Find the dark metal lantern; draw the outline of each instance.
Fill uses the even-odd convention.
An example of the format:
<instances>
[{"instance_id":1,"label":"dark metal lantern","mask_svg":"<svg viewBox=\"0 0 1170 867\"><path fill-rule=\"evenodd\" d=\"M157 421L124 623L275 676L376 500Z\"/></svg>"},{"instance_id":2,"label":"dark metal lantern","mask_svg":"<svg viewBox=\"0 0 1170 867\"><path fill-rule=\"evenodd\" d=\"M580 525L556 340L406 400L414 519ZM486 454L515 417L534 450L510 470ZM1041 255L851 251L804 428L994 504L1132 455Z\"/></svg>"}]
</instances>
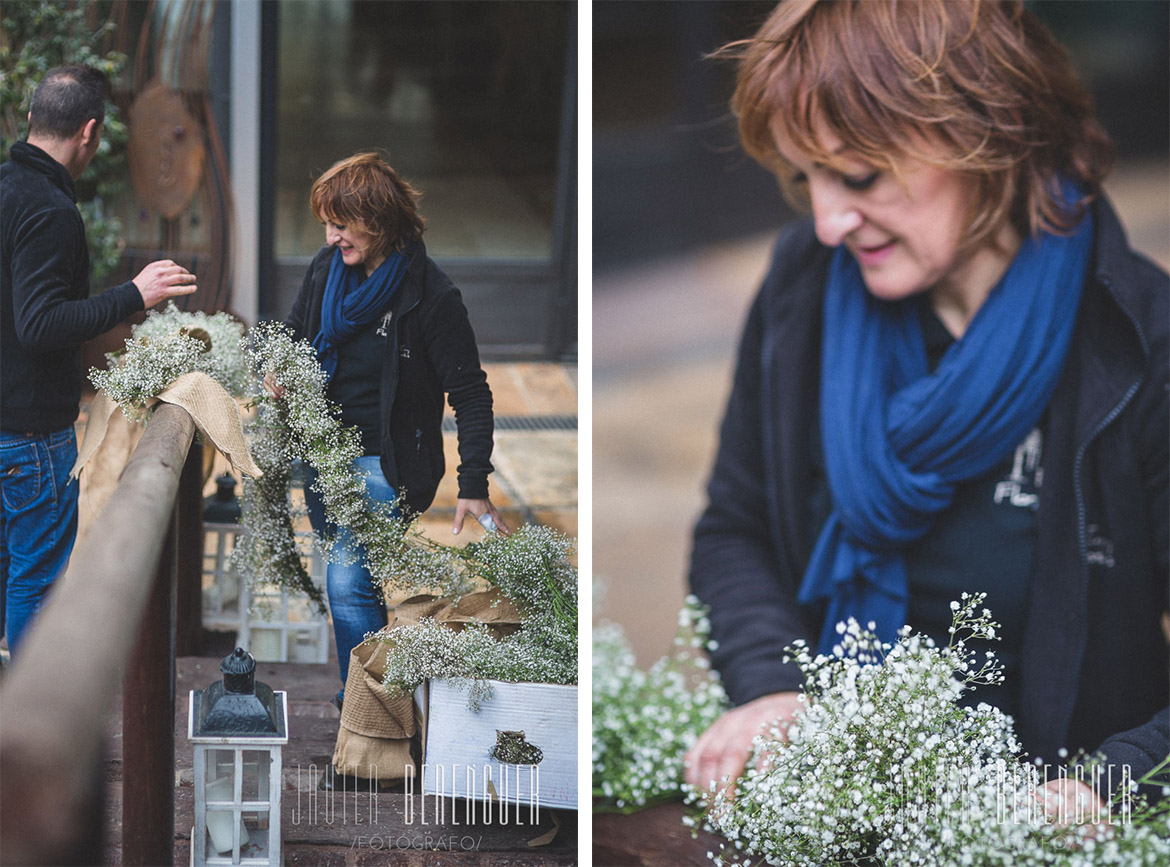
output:
<instances>
[{"instance_id":1,"label":"dark metal lantern","mask_svg":"<svg viewBox=\"0 0 1170 867\"><path fill-rule=\"evenodd\" d=\"M283 717L283 709L269 685L255 681L255 659L246 651L239 647L222 661L220 668L223 673L222 681L210 684L203 692L193 691L194 736L216 736L283 737L286 732L286 722Z\"/></svg>"},{"instance_id":2,"label":"dark metal lantern","mask_svg":"<svg viewBox=\"0 0 1170 867\"><path fill-rule=\"evenodd\" d=\"M237 481L231 474L225 473L216 477L216 492L204 499L203 517L206 522L231 524L238 523L241 515L241 505L234 491Z\"/></svg>"},{"instance_id":3,"label":"dark metal lantern","mask_svg":"<svg viewBox=\"0 0 1170 867\"><path fill-rule=\"evenodd\" d=\"M221 662L222 680L201 691L191 690L188 720L188 736L193 745L193 768L195 811L191 835L192 863L197 867L208 865L282 864L281 811L282 748L287 742L287 692L271 690L266 684L255 682L255 659L240 647Z\"/></svg>"}]
</instances>

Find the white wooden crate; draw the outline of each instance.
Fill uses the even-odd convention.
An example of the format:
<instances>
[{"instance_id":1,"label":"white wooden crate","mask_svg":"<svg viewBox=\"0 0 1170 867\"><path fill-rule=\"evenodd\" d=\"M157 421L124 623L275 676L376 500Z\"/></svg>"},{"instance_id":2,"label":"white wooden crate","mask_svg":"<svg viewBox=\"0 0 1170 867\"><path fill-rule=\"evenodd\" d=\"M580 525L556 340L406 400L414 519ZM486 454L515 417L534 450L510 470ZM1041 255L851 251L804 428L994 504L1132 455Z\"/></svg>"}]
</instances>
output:
<instances>
[{"instance_id":1,"label":"white wooden crate","mask_svg":"<svg viewBox=\"0 0 1170 867\"><path fill-rule=\"evenodd\" d=\"M468 691L453 681L432 680L415 691L416 704L421 712L424 759L422 793L450 797L484 799L498 797L522 809L536 803L540 808L577 808L577 748L578 690L576 686L491 681L492 697L474 710L469 707ZM540 749L541 759L535 766L502 763L491 756L500 732L524 732L524 741Z\"/></svg>"}]
</instances>

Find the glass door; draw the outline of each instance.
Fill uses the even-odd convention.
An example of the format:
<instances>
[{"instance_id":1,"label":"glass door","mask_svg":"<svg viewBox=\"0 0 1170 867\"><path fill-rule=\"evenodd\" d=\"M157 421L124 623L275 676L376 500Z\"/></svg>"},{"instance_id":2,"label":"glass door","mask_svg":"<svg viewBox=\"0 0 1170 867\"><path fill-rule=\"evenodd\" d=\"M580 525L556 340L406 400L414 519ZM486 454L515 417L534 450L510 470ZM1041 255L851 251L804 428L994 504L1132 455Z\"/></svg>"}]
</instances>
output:
<instances>
[{"instance_id":1,"label":"glass door","mask_svg":"<svg viewBox=\"0 0 1170 867\"><path fill-rule=\"evenodd\" d=\"M576 335L575 252L575 5L551 0L536 2L384 2L380 0L302 0L268 4L267 13L275 16L275 67L264 102L270 105L274 160L261 171L271 174L270 236L274 266L259 299L264 316L283 317L291 306L308 261L323 243L323 230L307 206L312 179L338 160L363 150L381 150L392 165L423 193L420 209L427 221L424 239L429 253L461 288L484 354L497 357L559 357L574 350Z\"/></svg>"}]
</instances>

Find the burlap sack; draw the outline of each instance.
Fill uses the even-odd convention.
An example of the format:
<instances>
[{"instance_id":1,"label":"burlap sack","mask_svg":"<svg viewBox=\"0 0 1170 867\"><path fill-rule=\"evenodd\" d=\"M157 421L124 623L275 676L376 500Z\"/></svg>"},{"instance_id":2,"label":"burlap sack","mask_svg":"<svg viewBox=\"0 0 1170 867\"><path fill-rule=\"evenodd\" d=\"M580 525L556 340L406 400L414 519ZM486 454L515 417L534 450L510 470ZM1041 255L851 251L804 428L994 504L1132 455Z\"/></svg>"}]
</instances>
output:
<instances>
[{"instance_id":1,"label":"burlap sack","mask_svg":"<svg viewBox=\"0 0 1170 867\"><path fill-rule=\"evenodd\" d=\"M389 647L379 640L373 639L357 646L350 653L350 664L345 689L345 700L341 715L341 726L349 731L369 737L392 738L408 738L415 733L413 706L410 696L392 697L383 685L382 679L385 672Z\"/></svg>"},{"instance_id":2,"label":"burlap sack","mask_svg":"<svg viewBox=\"0 0 1170 867\"><path fill-rule=\"evenodd\" d=\"M418 731L413 698L409 696L392 697L382 684L390 647L382 641L370 640L351 650L340 726L333 759L334 766L339 773L386 782L403 779L412 763L409 744ZM466 595L458 601L426 595L415 596L396 606L390 629L414 624L429 616L457 631L470 621L487 622L494 633L503 636L519 628L520 617L512 604L493 590ZM371 774L370 767L378 768L377 774Z\"/></svg>"},{"instance_id":3,"label":"burlap sack","mask_svg":"<svg viewBox=\"0 0 1170 867\"><path fill-rule=\"evenodd\" d=\"M254 462L248 449L237 402L221 385L205 373L191 372L179 377L164 391L147 403L148 407L163 402L181 406L192 416L198 429L229 461L236 472L258 477L263 474ZM126 420L123 413L118 413L121 421L113 421L112 417L119 406L100 390L91 406L84 440L71 473L77 479L89 462L101 449L110 431L119 429Z\"/></svg>"},{"instance_id":4,"label":"burlap sack","mask_svg":"<svg viewBox=\"0 0 1170 867\"><path fill-rule=\"evenodd\" d=\"M390 628L414 624L427 616L456 630L462 629L463 625L470 622L480 622L488 624L497 635L502 636L510 634L519 628L521 617L512 603L493 588L488 590L465 595L455 602L447 598L428 595L414 596L396 606Z\"/></svg>"},{"instance_id":5,"label":"burlap sack","mask_svg":"<svg viewBox=\"0 0 1170 867\"><path fill-rule=\"evenodd\" d=\"M235 471L255 478L263 474L254 462L247 445L237 402L218 382L202 372L192 372L178 378L158 396L158 400L180 406L188 411L200 431L228 460Z\"/></svg>"},{"instance_id":6,"label":"burlap sack","mask_svg":"<svg viewBox=\"0 0 1170 867\"><path fill-rule=\"evenodd\" d=\"M359 645L351 651L339 732L333 757L333 765L339 774L376 780L381 783L404 779L413 763L410 750L411 740L416 731L413 703L409 696L391 697L382 684L388 650L383 642L372 640Z\"/></svg>"},{"instance_id":7,"label":"burlap sack","mask_svg":"<svg viewBox=\"0 0 1170 867\"><path fill-rule=\"evenodd\" d=\"M84 438L77 461L70 474L76 479L85 469L79 492L77 543L78 547L117 486L121 475L144 431L144 427L129 420L103 390L99 391L90 407Z\"/></svg>"},{"instance_id":8,"label":"burlap sack","mask_svg":"<svg viewBox=\"0 0 1170 867\"><path fill-rule=\"evenodd\" d=\"M80 479L78 544L82 539L111 496L144 430L143 426L128 420L115 402L103 391L99 391L91 405L85 433L71 476ZM151 406L159 402L176 404L187 410L206 439L228 458L234 470L256 477L262 474L252 459L245 440L238 404L219 383L204 373L194 372L180 377L166 390L150 402Z\"/></svg>"},{"instance_id":9,"label":"burlap sack","mask_svg":"<svg viewBox=\"0 0 1170 867\"><path fill-rule=\"evenodd\" d=\"M415 773L415 760L411 752L412 738L395 739L367 737L341 728L333 757L333 765L338 774L374 781L380 786L402 780Z\"/></svg>"}]
</instances>

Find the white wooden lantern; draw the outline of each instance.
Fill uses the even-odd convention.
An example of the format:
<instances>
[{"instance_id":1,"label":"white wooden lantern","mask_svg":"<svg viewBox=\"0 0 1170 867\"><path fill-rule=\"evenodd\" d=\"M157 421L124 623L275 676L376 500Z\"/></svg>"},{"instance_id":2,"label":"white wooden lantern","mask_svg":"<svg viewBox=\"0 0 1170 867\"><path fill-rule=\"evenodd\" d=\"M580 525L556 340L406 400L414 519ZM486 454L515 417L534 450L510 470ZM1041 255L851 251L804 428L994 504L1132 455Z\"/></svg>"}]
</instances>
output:
<instances>
[{"instance_id":1,"label":"white wooden lantern","mask_svg":"<svg viewBox=\"0 0 1170 867\"><path fill-rule=\"evenodd\" d=\"M281 865L281 808L282 748L288 741L286 692L274 692L265 684L255 681L255 659L239 647L220 664L224 679L201 691L191 690L188 735L194 746L195 823L191 837L192 864L199 865Z\"/></svg>"},{"instance_id":2,"label":"white wooden lantern","mask_svg":"<svg viewBox=\"0 0 1170 867\"><path fill-rule=\"evenodd\" d=\"M275 585L266 586L253 594L245 581L240 594L242 609L238 627L237 643L250 651L257 660L266 662L327 663L332 635L328 616L319 612L313 602L306 596ZM312 533L297 533L299 545L311 548L307 566L310 577L318 587L325 587L325 563L312 541Z\"/></svg>"},{"instance_id":3,"label":"white wooden lantern","mask_svg":"<svg viewBox=\"0 0 1170 867\"><path fill-rule=\"evenodd\" d=\"M239 577L230 564L230 558L240 531L238 523L212 522L204 520L203 602L202 615L204 627L211 630L233 630L238 628L240 622L241 592ZM243 604L246 611L247 604L246 599Z\"/></svg>"},{"instance_id":4,"label":"white wooden lantern","mask_svg":"<svg viewBox=\"0 0 1170 867\"><path fill-rule=\"evenodd\" d=\"M256 660L270 662L328 663L331 633L328 615L319 612L310 600L276 585L265 586L254 592L232 567L231 557L240 533L241 506L234 493L235 479L228 473L216 478L217 491L204 499L203 627L215 631L236 631L236 644L250 652ZM319 587L325 586L325 565L311 531L296 532L303 561L312 581ZM289 487L295 505L303 486L301 482Z\"/></svg>"},{"instance_id":5,"label":"white wooden lantern","mask_svg":"<svg viewBox=\"0 0 1170 867\"><path fill-rule=\"evenodd\" d=\"M230 559L240 528L238 524L205 522L205 545L203 579L203 626L209 630L237 632L236 643L251 653L256 660L270 662L328 663L331 637L329 617L319 612L308 598L275 585L268 586L255 595L230 565ZM299 546L312 552L305 558L310 577L319 588L325 585L325 562L313 542L311 532L296 533Z\"/></svg>"}]
</instances>

